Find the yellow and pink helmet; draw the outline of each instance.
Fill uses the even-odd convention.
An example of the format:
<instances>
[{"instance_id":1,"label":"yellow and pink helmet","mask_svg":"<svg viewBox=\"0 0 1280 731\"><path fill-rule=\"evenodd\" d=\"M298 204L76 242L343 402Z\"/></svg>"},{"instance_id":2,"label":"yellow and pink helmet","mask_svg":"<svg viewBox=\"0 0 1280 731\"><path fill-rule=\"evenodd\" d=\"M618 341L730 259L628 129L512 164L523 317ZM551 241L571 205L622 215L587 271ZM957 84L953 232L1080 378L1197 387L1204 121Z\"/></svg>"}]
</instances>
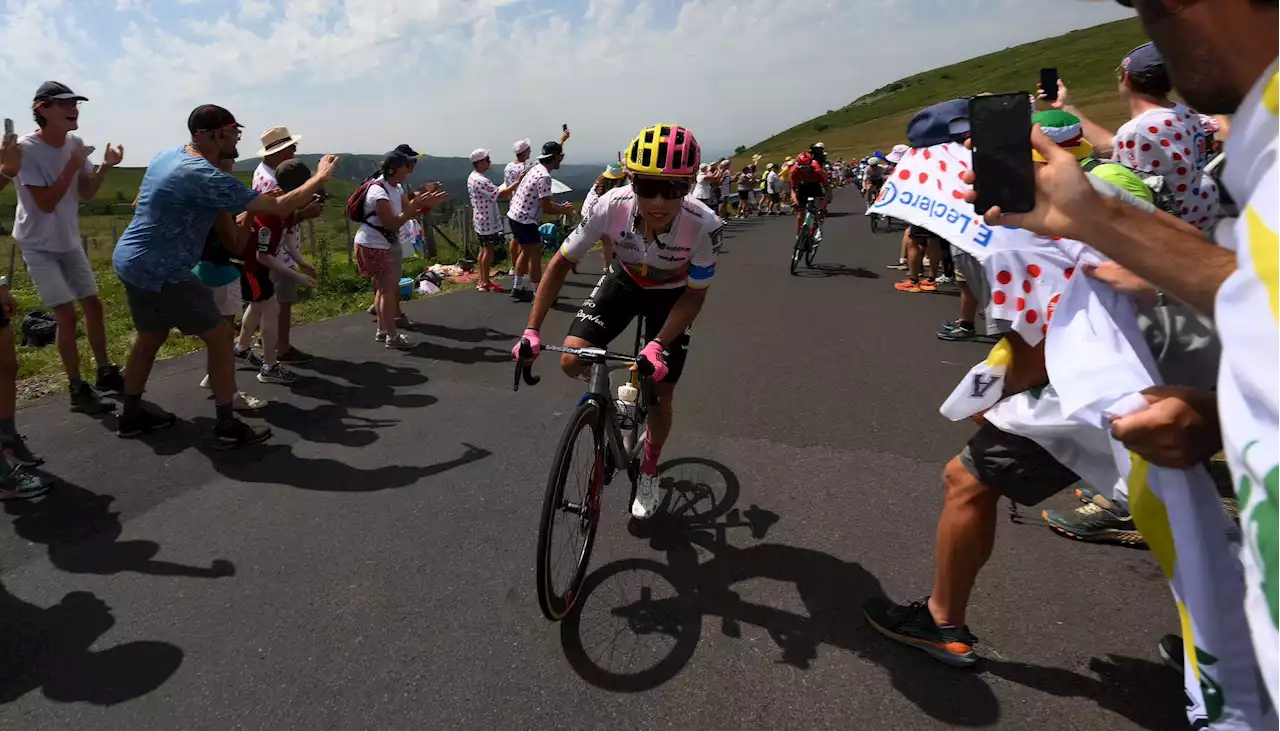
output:
<instances>
[{"instance_id":1,"label":"yellow and pink helmet","mask_svg":"<svg viewBox=\"0 0 1280 731\"><path fill-rule=\"evenodd\" d=\"M629 146L625 156L625 166L631 173L660 177L691 177L697 174L700 162L700 148L691 131L678 125L658 124L642 130Z\"/></svg>"}]
</instances>

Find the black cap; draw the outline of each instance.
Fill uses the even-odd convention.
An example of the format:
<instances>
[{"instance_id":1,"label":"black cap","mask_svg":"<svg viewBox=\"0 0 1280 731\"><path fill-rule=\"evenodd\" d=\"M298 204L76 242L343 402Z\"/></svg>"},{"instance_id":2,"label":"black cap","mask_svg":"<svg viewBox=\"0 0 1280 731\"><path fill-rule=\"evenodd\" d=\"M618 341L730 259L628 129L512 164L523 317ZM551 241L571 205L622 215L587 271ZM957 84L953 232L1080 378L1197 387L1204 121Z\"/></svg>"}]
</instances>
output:
<instances>
[{"instance_id":1,"label":"black cap","mask_svg":"<svg viewBox=\"0 0 1280 731\"><path fill-rule=\"evenodd\" d=\"M276 169L277 183L283 191L289 192L302 186L313 176L309 167L299 159L294 158L281 163Z\"/></svg>"},{"instance_id":2,"label":"black cap","mask_svg":"<svg viewBox=\"0 0 1280 731\"><path fill-rule=\"evenodd\" d=\"M407 144L401 144L396 147L394 151L410 158L417 158L421 155Z\"/></svg>"},{"instance_id":3,"label":"black cap","mask_svg":"<svg viewBox=\"0 0 1280 731\"><path fill-rule=\"evenodd\" d=\"M86 97L75 94L71 89L64 84L56 81L46 81L40 85L34 97L34 101L63 100L89 101Z\"/></svg>"},{"instance_id":4,"label":"black cap","mask_svg":"<svg viewBox=\"0 0 1280 731\"><path fill-rule=\"evenodd\" d=\"M539 160L545 160L559 155L563 155L563 149L561 144L557 142L551 141L545 143L542 147L542 151L539 157Z\"/></svg>"},{"instance_id":5,"label":"black cap","mask_svg":"<svg viewBox=\"0 0 1280 731\"><path fill-rule=\"evenodd\" d=\"M380 171L384 175L397 168L404 166L412 166L416 163L415 159L408 156L397 150L393 150L385 155L380 166Z\"/></svg>"},{"instance_id":6,"label":"black cap","mask_svg":"<svg viewBox=\"0 0 1280 731\"><path fill-rule=\"evenodd\" d=\"M214 131L233 126L242 127L227 109L214 105L203 105L193 109L188 118L188 129L191 134Z\"/></svg>"}]
</instances>

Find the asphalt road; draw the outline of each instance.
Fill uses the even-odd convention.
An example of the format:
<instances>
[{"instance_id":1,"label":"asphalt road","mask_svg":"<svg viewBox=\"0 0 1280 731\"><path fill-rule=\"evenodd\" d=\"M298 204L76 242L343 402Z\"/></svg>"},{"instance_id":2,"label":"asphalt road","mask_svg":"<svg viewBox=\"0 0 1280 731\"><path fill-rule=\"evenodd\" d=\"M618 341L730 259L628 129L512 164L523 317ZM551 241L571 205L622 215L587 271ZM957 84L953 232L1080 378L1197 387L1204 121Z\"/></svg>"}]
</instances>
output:
<instances>
[{"instance_id":1,"label":"asphalt road","mask_svg":"<svg viewBox=\"0 0 1280 731\"><path fill-rule=\"evenodd\" d=\"M247 390L276 400L261 417L277 432L271 444L231 454L208 449L212 406L199 386L202 358L180 358L158 366L147 396L182 418L175 429L144 441L119 441L113 423L68 413L60 396L20 412L20 426L62 484L41 502L3 504L10 529L0 533L0 729L39 729L624 729L1176 729L1184 726L1179 678L1159 664L1154 643L1178 624L1164 580L1147 552L1064 541L1035 521L1000 524L995 553L974 595L969 617L985 661L974 671L958 671L881 638L866 626L859 608L868 597L919 598L929 590L941 467L962 445L972 426L946 422L936 408L985 347L937 341L932 332L959 307L954 296L896 293L884 264L897 254L897 235L873 236L846 190L828 223L818 269L789 277L790 219L759 219L733 224L706 307L697 323L663 469L685 495L711 493L702 506L643 530L628 523L623 492L608 492L580 619L555 626L541 618L534 591L534 548L541 495L554 445L582 387L541 361L542 385L512 394L509 348L522 329L527 307L500 296L468 292L409 304L421 346L401 354L374 345L370 319L362 314L302 328L295 341L320 356L293 388L260 385L242 370ZM565 330L599 263L589 257L544 329L548 339Z\"/></svg>"}]
</instances>

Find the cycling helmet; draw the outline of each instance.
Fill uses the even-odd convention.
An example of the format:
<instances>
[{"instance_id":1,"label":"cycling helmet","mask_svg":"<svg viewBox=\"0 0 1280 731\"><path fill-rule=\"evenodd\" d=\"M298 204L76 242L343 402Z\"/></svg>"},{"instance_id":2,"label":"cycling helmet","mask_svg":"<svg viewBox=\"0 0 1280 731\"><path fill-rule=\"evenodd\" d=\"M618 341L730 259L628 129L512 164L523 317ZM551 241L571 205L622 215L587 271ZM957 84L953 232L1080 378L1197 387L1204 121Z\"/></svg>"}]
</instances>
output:
<instances>
[{"instance_id":1,"label":"cycling helmet","mask_svg":"<svg viewBox=\"0 0 1280 731\"><path fill-rule=\"evenodd\" d=\"M811 150L815 149L820 150L825 150L825 145L821 142L816 142L811 145Z\"/></svg>"},{"instance_id":2,"label":"cycling helmet","mask_svg":"<svg viewBox=\"0 0 1280 731\"><path fill-rule=\"evenodd\" d=\"M691 177L696 175L700 162L700 148L692 133L685 128L667 124L659 124L642 130L629 146L626 153L625 166L631 172L646 175L662 177Z\"/></svg>"},{"instance_id":3,"label":"cycling helmet","mask_svg":"<svg viewBox=\"0 0 1280 731\"><path fill-rule=\"evenodd\" d=\"M800 166L807 166L812 164L813 158L811 154L807 152L803 152L798 155L795 162Z\"/></svg>"}]
</instances>

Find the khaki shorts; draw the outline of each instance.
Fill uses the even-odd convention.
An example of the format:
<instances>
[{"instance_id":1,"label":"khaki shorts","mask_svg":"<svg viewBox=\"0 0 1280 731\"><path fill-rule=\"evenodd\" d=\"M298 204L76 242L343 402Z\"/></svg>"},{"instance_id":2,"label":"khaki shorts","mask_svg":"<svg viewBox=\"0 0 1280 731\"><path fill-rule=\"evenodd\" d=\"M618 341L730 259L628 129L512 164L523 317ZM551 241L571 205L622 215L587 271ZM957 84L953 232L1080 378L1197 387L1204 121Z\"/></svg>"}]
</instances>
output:
<instances>
[{"instance_id":1,"label":"khaki shorts","mask_svg":"<svg viewBox=\"0 0 1280 731\"><path fill-rule=\"evenodd\" d=\"M227 317L235 317L242 313L241 281L237 280L229 284L218 287L212 288L215 305L222 316Z\"/></svg>"},{"instance_id":2,"label":"khaki shorts","mask_svg":"<svg viewBox=\"0 0 1280 731\"><path fill-rule=\"evenodd\" d=\"M90 297L98 294L98 286L84 249L78 248L64 252L31 251L23 250L22 254L30 279L35 286L44 306L51 309Z\"/></svg>"}]
</instances>

